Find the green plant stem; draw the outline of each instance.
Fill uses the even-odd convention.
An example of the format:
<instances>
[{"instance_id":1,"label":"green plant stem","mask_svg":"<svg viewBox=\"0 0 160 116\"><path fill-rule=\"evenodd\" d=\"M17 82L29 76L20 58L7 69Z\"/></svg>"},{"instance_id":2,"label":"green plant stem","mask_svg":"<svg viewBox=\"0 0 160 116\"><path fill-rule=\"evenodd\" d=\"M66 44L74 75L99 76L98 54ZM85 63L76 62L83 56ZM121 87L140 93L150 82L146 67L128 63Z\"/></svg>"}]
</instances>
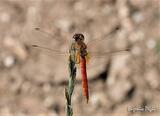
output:
<instances>
[{"instance_id":1,"label":"green plant stem","mask_svg":"<svg viewBox=\"0 0 160 116\"><path fill-rule=\"evenodd\" d=\"M72 94L74 89L76 76L76 70L75 61L74 63L71 59L71 57L69 57L69 73L70 75L68 85L66 89L65 87L65 91L66 103L66 116L72 116L73 115L72 102L71 97L72 99Z\"/></svg>"}]
</instances>

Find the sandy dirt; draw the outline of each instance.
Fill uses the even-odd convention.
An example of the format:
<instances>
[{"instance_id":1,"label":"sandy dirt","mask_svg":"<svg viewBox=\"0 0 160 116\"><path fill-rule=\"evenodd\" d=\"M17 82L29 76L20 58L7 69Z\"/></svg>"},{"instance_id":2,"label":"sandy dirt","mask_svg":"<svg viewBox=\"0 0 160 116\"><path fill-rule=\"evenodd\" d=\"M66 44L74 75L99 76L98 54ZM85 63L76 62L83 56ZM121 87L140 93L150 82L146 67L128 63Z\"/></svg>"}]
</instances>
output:
<instances>
[{"instance_id":1,"label":"sandy dirt","mask_svg":"<svg viewBox=\"0 0 160 116\"><path fill-rule=\"evenodd\" d=\"M76 84L72 100L74 116L155 116L159 116L160 114L160 55L160 0L0 0L0 86L0 116L65 116L65 100L64 89L67 85L69 76L68 71L68 49L72 40L72 36L76 33L83 33L85 37L85 42L89 43L93 40L92 44L88 44L88 48L91 58L87 68L89 84L90 98L88 105L82 95L80 71L78 69ZM31 46L33 44L38 45L59 51L55 53L55 52L44 49L36 49ZM108 52L122 50L130 48L130 52L123 52L108 54ZM119 30L115 31L109 36L106 35L114 29L119 27ZM33 28L39 27L43 32L38 32ZM138 108L140 108L146 111L138 111Z\"/></svg>"}]
</instances>

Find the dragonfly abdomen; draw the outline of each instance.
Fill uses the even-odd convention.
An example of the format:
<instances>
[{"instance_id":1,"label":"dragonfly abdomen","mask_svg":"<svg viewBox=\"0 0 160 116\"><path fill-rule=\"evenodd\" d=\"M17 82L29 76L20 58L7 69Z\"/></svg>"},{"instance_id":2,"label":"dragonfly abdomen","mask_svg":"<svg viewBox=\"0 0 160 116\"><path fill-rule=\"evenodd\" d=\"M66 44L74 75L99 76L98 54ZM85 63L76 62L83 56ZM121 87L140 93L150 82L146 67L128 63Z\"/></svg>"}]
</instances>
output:
<instances>
[{"instance_id":1,"label":"dragonfly abdomen","mask_svg":"<svg viewBox=\"0 0 160 116\"><path fill-rule=\"evenodd\" d=\"M80 59L81 71L82 79L82 83L83 95L84 97L85 95L87 102L88 104L89 97L88 84L87 76L86 67L86 59L82 57Z\"/></svg>"}]
</instances>

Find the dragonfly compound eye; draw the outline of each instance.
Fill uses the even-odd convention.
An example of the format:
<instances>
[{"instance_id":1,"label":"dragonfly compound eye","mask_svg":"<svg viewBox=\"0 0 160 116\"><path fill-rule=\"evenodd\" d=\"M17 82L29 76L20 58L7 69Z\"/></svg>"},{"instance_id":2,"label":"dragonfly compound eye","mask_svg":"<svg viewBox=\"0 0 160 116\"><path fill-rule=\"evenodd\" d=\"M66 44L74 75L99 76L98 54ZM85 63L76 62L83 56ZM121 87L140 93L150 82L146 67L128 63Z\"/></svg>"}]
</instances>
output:
<instances>
[{"instance_id":1,"label":"dragonfly compound eye","mask_svg":"<svg viewBox=\"0 0 160 116\"><path fill-rule=\"evenodd\" d=\"M72 37L76 40L75 41L81 40L82 41L84 41L84 35L79 33L76 34Z\"/></svg>"}]
</instances>

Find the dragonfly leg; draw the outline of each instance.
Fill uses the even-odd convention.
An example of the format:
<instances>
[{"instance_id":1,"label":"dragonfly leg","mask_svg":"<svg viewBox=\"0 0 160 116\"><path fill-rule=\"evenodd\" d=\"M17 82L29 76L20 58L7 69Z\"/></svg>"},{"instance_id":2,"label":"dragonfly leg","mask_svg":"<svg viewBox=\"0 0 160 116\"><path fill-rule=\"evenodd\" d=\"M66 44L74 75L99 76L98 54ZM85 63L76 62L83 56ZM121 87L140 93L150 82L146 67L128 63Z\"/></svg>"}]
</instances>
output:
<instances>
[{"instance_id":1,"label":"dragonfly leg","mask_svg":"<svg viewBox=\"0 0 160 116\"><path fill-rule=\"evenodd\" d=\"M78 51L74 57L75 61L75 64L79 64L80 62L80 53Z\"/></svg>"},{"instance_id":2,"label":"dragonfly leg","mask_svg":"<svg viewBox=\"0 0 160 116\"><path fill-rule=\"evenodd\" d=\"M80 56L78 56L80 55L76 56L75 60L76 58L75 63L78 64L80 63Z\"/></svg>"}]
</instances>

